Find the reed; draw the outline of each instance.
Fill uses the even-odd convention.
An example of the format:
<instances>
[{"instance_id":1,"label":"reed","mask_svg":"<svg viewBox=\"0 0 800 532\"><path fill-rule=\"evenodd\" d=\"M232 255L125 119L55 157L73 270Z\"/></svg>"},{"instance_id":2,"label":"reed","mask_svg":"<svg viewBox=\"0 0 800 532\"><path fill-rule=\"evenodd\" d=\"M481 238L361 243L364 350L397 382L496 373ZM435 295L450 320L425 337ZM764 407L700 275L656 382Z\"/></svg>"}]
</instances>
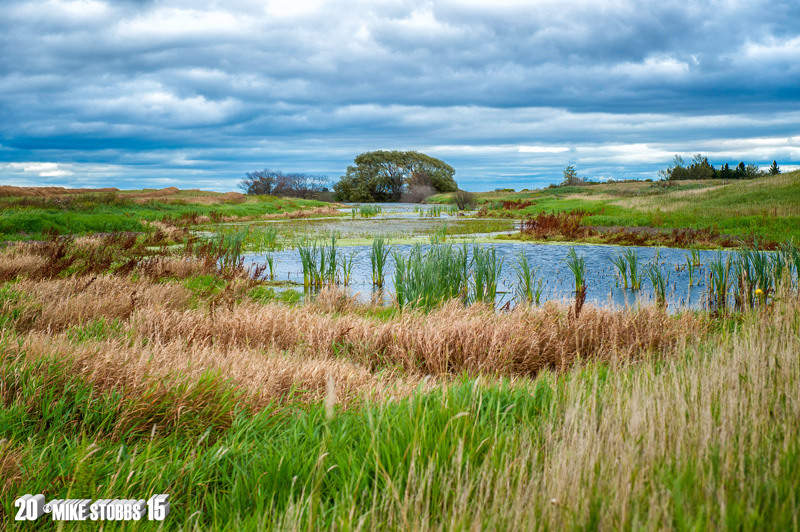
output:
<instances>
[{"instance_id":1,"label":"reed","mask_svg":"<svg viewBox=\"0 0 800 532\"><path fill-rule=\"evenodd\" d=\"M248 226L248 235L247 242L254 251L279 251L285 248L282 242L277 228L273 226L261 227L253 228Z\"/></svg>"},{"instance_id":2,"label":"reed","mask_svg":"<svg viewBox=\"0 0 800 532\"><path fill-rule=\"evenodd\" d=\"M630 248L623 251L623 255L628 265L628 269L630 278L630 284L631 290L636 291L640 289L641 285L641 278L639 270L639 258L637 252L633 249Z\"/></svg>"},{"instance_id":3,"label":"reed","mask_svg":"<svg viewBox=\"0 0 800 532\"><path fill-rule=\"evenodd\" d=\"M362 218L371 218L376 216L382 212L382 206L374 204L372 205L362 205L359 207L359 211Z\"/></svg>"},{"instance_id":4,"label":"reed","mask_svg":"<svg viewBox=\"0 0 800 532\"><path fill-rule=\"evenodd\" d=\"M243 266L244 260L245 243L249 232L249 227L242 230L226 234L224 233L218 233L211 241L213 253L221 273L225 275L233 274L236 270L241 270Z\"/></svg>"},{"instance_id":5,"label":"reed","mask_svg":"<svg viewBox=\"0 0 800 532\"><path fill-rule=\"evenodd\" d=\"M430 237L431 246L432 245L440 244L445 242L447 237L447 230L448 228L447 223L443 223L440 227L431 232Z\"/></svg>"},{"instance_id":6,"label":"reed","mask_svg":"<svg viewBox=\"0 0 800 532\"><path fill-rule=\"evenodd\" d=\"M516 280L515 288L518 301L528 304L534 303L540 305L540 298L543 291L543 278L538 277L536 269L532 268L527 256L524 252L520 252L516 262L512 267Z\"/></svg>"},{"instance_id":7,"label":"reed","mask_svg":"<svg viewBox=\"0 0 800 532\"><path fill-rule=\"evenodd\" d=\"M497 293L497 285L501 272L503 263L503 259L498 259L495 247L491 246L484 247L479 245L474 245L472 256L473 260L472 283L475 302L486 303L494 305Z\"/></svg>"},{"instance_id":8,"label":"reed","mask_svg":"<svg viewBox=\"0 0 800 532\"><path fill-rule=\"evenodd\" d=\"M669 282L670 275L669 271L665 276L660 268L658 263L648 264L645 269L645 273L652 285L657 306L666 307L666 292Z\"/></svg>"},{"instance_id":9,"label":"reed","mask_svg":"<svg viewBox=\"0 0 800 532\"><path fill-rule=\"evenodd\" d=\"M587 290L585 280L586 267L584 257L578 256L574 248L570 248L569 252L565 261L570 270L573 274L575 282L575 300L572 317L577 321L584 304Z\"/></svg>"},{"instance_id":10,"label":"reed","mask_svg":"<svg viewBox=\"0 0 800 532\"><path fill-rule=\"evenodd\" d=\"M730 278L731 262L730 257L723 259L721 251L717 257L709 262L709 283L708 287L709 305L715 313L724 313L727 308L727 301L728 291L730 287Z\"/></svg>"},{"instance_id":11,"label":"reed","mask_svg":"<svg viewBox=\"0 0 800 532\"><path fill-rule=\"evenodd\" d=\"M340 279L342 285L347 286L350 284L357 251L353 250L348 253L340 253L340 263L341 275Z\"/></svg>"},{"instance_id":12,"label":"reed","mask_svg":"<svg viewBox=\"0 0 800 532\"><path fill-rule=\"evenodd\" d=\"M413 248L407 257L402 257L399 252L394 254L396 268L395 279L396 300L400 308L410 307L428 310L438 306L451 299L460 299L465 302L476 297L469 290L469 264L467 247L440 244L430 246L427 251L418 245Z\"/></svg>"},{"instance_id":13,"label":"reed","mask_svg":"<svg viewBox=\"0 0 800 532\"><path fill-rule=\"evenodd\" d=\"M628 263L626 257L621 253L619 253L609 259L616 268L615 276L617 277L618 285L622 285L623 289L628 289Z\"/></svg>"},{"instance_id":14,"label":"reed","mask_svg":"<svg viewBox=\"0 0 800 532\"><path fill-rule=\"evenodd\" d=\"M275 276L274 263L274 257L272 253L269 253L265 254L265 260L268 266L270 280L274 280Z\"/></svg>"},{"instance_id":15,"label":"reed","mask_svg":"<svg viewBox=\"0 0 800 532\"><path fill-rule=\"evenodd\" d=\"M784 257L790 277L794 274L792 282L800 289L800 248L795 244L793 240L787 240L781 244L779 251Z\"/></svg>"},{"instance_id":16,"label":"reed","mask_svg":"<svg viewBox=\"0 0 800 532\"><path fill-rule=\"evenodd\" d=\"M370 259L372 274L372 282L374 287L382 288L385 282L386 266L387 260L390 252L387 241L384 237L380 236L373 239L370 255Z\"/></svg>"},{"instance_id":17,"label":"reed","mask_svg":"<svg viewBox=\"0 0 800 532\"><path fill-rule=\"evenodd\" d=\"M699 250L696 248L691 248L689 251L689 257L693 266L695 267L699 267L701 266L701 262Z\"/></svg>"},{"instance_id":18,"label":"reed","mask_svg":"<svg viewBox=\"0 0 800 532\"><path fill-rule=\"evenodd\" d=\"M694 281L695 267L696 269L697 265L692 256L688 254L686 256L686 263L685 267L687 271L689 278L689 288L693 287Z\"/></svg>"},{"instance_id":19,"label":"reed","mask_svg":"<svg viewBox=\"0 0 800 532\"><path fill-rule=\"evenodd\" d=\"M336 235L332 233L329 245L316 240L305 239L298 242L297 247L303 270L304 288L320 288L326 285L336 284L338 262L337 258Z\"/></svg>"}]
</instances>

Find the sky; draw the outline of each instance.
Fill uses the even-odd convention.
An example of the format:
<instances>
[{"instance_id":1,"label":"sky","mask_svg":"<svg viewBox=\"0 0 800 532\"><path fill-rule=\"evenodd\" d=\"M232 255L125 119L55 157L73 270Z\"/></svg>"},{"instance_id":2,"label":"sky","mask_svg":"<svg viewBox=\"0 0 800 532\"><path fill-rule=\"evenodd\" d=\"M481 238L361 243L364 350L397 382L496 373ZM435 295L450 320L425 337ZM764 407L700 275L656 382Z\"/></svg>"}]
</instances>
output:
<instances>
[{"instance_id":1,"label":"sky","mask_svg":"<svg viewBox=\"0 0 800 532\"><path fill-rule=\"evenodd\" d=\"M246 172L267 169L327 175L334 183L359 153L381 149L418 150L452 164L461 189L535 188L559 181L566 164L591 180L656 178L676 153L687 159L700 152L713 163L744 161L766 167L775 159L784 171L800 167L800 3L795 0L416 1L412 0L3 0L0 15L0 185L157 188L170 187L233 191Z\"/></svg>"}]
</instances>

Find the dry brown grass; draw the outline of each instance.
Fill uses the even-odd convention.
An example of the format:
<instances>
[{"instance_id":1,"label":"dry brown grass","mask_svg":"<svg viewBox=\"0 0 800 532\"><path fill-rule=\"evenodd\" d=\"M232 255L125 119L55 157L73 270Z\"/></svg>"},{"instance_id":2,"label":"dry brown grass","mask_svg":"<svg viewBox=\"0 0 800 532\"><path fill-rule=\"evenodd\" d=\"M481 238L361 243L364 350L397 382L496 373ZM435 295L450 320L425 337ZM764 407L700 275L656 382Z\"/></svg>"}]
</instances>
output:
<instances>
[{"instance_id":1,"label":"dry brown grass","mask_svg":"<svg viewBox=\"0 0 800 532\"><path fill-rule=\"evenodd\" d=\"M327 290L312 304L299 307L239 301L247 288L245 281L229 283L230 288L201 308L189 309L190 292L178 283L152 283L145 280L133 281L121 276L99 276L41 281L22 280L14 288L29 297L14 324L20 330L59 331L100 318L123 320L134 338L143 337L157 343L183 342L188 346L213 346L221 351L244 348L254 348L289 352L319 359L345 357L368 368L396 368L415 375L454 375L462 372L493 375L533 375L546 368L565 368L580 359L631 360L653 351L661 351L704 330L703 321L689 313L673 317L654 307L621 311L585 307L578 320L569 320L566 307L550 303L539 309L518 308L506 314L478 305L467 308L455 301L427 314L407 311L385 322L353 311L356 303L341 291Z\"/></svg>"},{"instance_id":2,"label":"dry brown grass","mask_svg":"<svg viewBox=\"0 0 800 532\"><path fill-rule=\"evenodd\" d=\"M89 193L108 192L119 192L119 189L111 187L107 188L91 189L72 189L60 187L28 187L0 186L0 197L36 197L49 198L54 196L71 195L76 195Z\"/></svg>"},{"instance_id":3,"label":"dry brown grass","mask_svg":"<svg viewBox=\"0 0 800 532\"><path fill-rule=\"evenodd\" d=\"M338 403L346 404L357 397L369 396L379 398L384 395L409 393L420 381L388 373L379 378L361 366L348 361L304 357L279 352L245 348L222 350L212 345L195 345L188 347L183 340L161 343L109 339L101 341L72 342L66 334L53 335L41 332L31 332L15 347L17 355L31 362L54 356L60 366L70 368L68 374L85 378L100 390L124 389L127 395L134 396L152 391L152 387L175 388L178 384L197 383L204 374L214 373L244 394L240 402L255 408L261 408L272 402L293 401L312 402L321 400L328 392L329 381L333 382Z\"/></svg>"},{"instance_id":4,"label":"dry brown grass","mask_svg":"<svg viewBox=\"0 0 800 532\"><path fill-rule=\"evenodd\" d=\"M153 221L141 220L141 223L146 226L149 226L160 232L169 240L173 242L182 242L189 234L186 228L180 227L159 221Z\"/></svg>"},{"instance_id":5,"label":"dry brown grass","mask_svg":"<svg viewBox=\"0 0 800 532\"><path fill-rule=\"evenodd\" d=\"M4 250L0 251L0 282L4 282L20 276L28 275L33 272L38 272L43 270L46 266L47 262L45 258L39 254L32 253L27 247L17 245Z\"/></svg>"},{"instance_id":6,"label":"dry brown grass","mask_svg":"<svg viewBox=\"0 0 800 532\"><path fill-rule=\"evenodd\" d=\"M534 375L546 368L566 368L579 359L630 360L649 352L665 350L682 339L703 332L702 320L688 313L674 317L654 307L621 311L586 307L578 320L569 320L566 307L550 303L539 309L519 308L505 314L477 305L467 308L455 301L427 314L407 311L385 322L369 317L369 307L361 307L340 289L325 289L312 304L294 308L278 304L262 305L243 298L249 286L248 281L234 279L225 290L197 309L188 309L192 294L180 284L149 281L170 277L184 278L204 271L202 262L160 256L140 268L147 276L137 281L121 275L87 276L45 280L21 279L13 288L26 296L23 303L7 301L4 305L22 305L13 326L20 331L49 331L54 333L101 318L122 320L133 338L146 338L161 345L179 341L193 348L213 347L221 352L245 348L285 351L322 361L343 357L372 370L379 368L402 369L406 374L443 376L462 373L496 375ZM29 255L18 253L19 263L13 269L26 268ZM87 239L84 245L97 245L96 241Z\"/></svg>"},{"instance_id":7,"label":"dry brown grass","mask_svg":"<svg viewBox=\"0 0 800 532\"><path fill-rule=\"evenodd\" d=\"M278 305L260 305L246 302L231 309L222 309L212 313L197 310L177 311L164 308L137 312L132 318L132 324L139 334L161 342L183 338L192 344L213 345L223 347L254 346L297 351L318 356L336 357L344 355L369 367L398 367L412 374L450 375L463 372L503 375L533 375L547 367L563 368L580 359L632 359L647 352L661 350L703 329L701 322L689 313L676 318L654 308L626 311L613 311L587 307L577 321L569 321L566 308L550 304L541 310L519 309L507 314L499 314L478 305L464 309L457 301L427 315L408 312L385 323L352 314L334 315L316 312L310 307L289 308Z\"/></svg>"},{"instance_id":8,"label":"dry brown grass","mask_svg":"<svg viewBox=\"0 0 800 532\"><path fill-rule=\"evenodd\" d=\"M120 276L99 276L95 277L77 277L42 281L22 280L14 288L32 298L26 304L16 321L16 327L22 330L60 331L70 326L82 324L101 317L109 319L128 319L136 308L143 307L149 309L181 309L186 307L190 297L189 291L179 284L155 284L144 281L134 282Z\"/></svg>"},{"instance_id":9,"label":"dry brown grass","mask_svg":"<svg viewBox=\"0 0 800 532\"><path fill-rule=\"evenodd\" d=\"M261 220L284 219L295 219L306 218L316 216L328 216L341 214L336 208L328 206L318 207L281 213L269 214L253 217L242 217L238 218L232 217L225 217L222 221L240 221Z\"/></svg>"}]
</instances>

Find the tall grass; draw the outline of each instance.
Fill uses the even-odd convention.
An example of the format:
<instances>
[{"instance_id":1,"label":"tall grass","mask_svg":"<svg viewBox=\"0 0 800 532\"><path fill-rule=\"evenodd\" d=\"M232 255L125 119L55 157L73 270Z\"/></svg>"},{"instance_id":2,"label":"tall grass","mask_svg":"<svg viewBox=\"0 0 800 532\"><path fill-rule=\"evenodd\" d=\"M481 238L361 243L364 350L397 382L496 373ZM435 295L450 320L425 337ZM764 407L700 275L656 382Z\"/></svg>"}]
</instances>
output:
<instances>
[{"instance_id":1,"label":"tall grass","mask_svg":"<svg viewBox=\"0 0 800 532\"><path fill-rule=\"evenodd\" d=\"M420 208L418 212L419 212L420 217L427 217L436 218L440 217L445 212L445 208L440 205L434 205L427 208Z\"/></svg>"},{"instance_id":2,"label":"tall grass","mask_svg":"<svg viewBox=\"0 0 800 532\"><path fill-rule=\"evenodd\" d=\"M400 308L411 307L430 309L440 305L450 299L460 299L466 302L469 298L469 260L467 247L438 244L430 246L426 252L419 244L413 248L408 256L404 258L398 253L394 254L396 268L395 279L396 300Z\"/></svg>"},{"instance_id":3,"label":"tall grass","mask_svg":"<svg viewBox=\"0 0 800 532\"><path fill-rule=\"evenodd\" d=\"M332 285L336 283L338 262L337 258L336 235L332 233L330 237L330 245L318 240L303 240L297 244L297 248L303 269L304 287L320 288L326 285Z\"/></svg>"},{"instance_id":4,"label":"tall grass","mask_svg":"<svg viewBox=\"0 0 800 532\"><path fill-rule=\"evenodd\" d=\"M714 312L718 313L726 311L728 294L731 282L730 276L731 266L731 257L723 258L721 251L714 260L712 259L709 264L709 280L708 291L709 305Z\"/></svg>"},{"instance_id":5,"label":"tall grass","mask_svg":"<svg viewBox=\"0 0 800 532\"><path fill-rule=\"evenodd\" d=\"M627 258L622 253L618 253L609 259L616 268L615 275L619 284L626 290L628 289L628 265Z\"/></svg>"},{"instance_id":6,"label":"tall grass","mask_svg":"<svg viewBox=\"0 0 800 532\"><path fill-rule=\"evenodd\" d=\"M435 245L440 244L445 242L447 238L447 233L448 227L447 223L443 223L441 226L432 231L430 235L430 239L431 245Z\"/></svg>"},{"instance_id":7,"label":"tall grass","mask_svg":"<svg viewBox=\"0 0 800 532\"><path fill-rule=\"evenodd\" d=\"M735 333L718 335L633 364L587 363L512 381L488 377L435 382L409 393L407 384L383 396L352 397L351 379L377 380L363 367L344 368L327 359L304 365L302 357L237 350L229 352L193 343L189 354L183 340L167 346L126 349L116 357L115 343L93 342L83 347L58 338L57 350L41 336L18 338L4 332L0 340L4 406L0 413L2 503L6 517L13 514L13 500L21 493L47 493L48 498L114 498L125 492L144 498L167 491L175 504L162 529L267 530L426 529L439 530L481 528L490 530L563 529L692 529L793 530L800 507L795 485L800 472L799 330L796 307L786 302L769 315L750 313ZM492 319L478 339L492 338L496 324L516 317L478 314L462 308L463 332L474 331L477 318ZM166 362L174 380L180 370L192 369L190 378L153 383L142 378L152 355L154 369ZM276 399L255 401L243 392L268 386ZM252 379L233 387L225 378L231 375ZM526 340L509 327L507 342ZM641 332L649 322L642 319L632 330ZM569 339L573 342L590 337L583 333ZM312 393L292 396L297 387ZM444 314L436 317L449 329Z\"/></svg>"},{"instance_id":8,"label":"tall grass","mask_svg":"<svg viewBox=\"0 0 800 532\"><path fill-rule=\"evenodd\" d=\"M576 320L579 316L585 301L587 289L585 279L586 269L585 258L577 255L575 248L570 248L569 252L565 261L568 267L573 274L575 286L575 300L572 317Z\"/></svg>"},{"instance_id":9,"label":"tall grass","mask_svg":"<svg viewBox=\"0 0 800 532\"><path fill-rule=\"evenodd\" d=\"M272 253L269 253L265 254L265 260L268 266L270 280L274 280L275 276L274 263L274 256Z\"/></svg>"},{"instance_id":10,"label":"tall grass","mask_svg":"<svg viewBox=\"0 0 800 532\"><path fill-rule=\"evenodd\" d=\"M544 279L538 276L536 270L532 268L526 254L522 250L517 258L516 262L512 267L516 280L515 289L518 301L528 304L534 303L540 305L540 298L543 291L543 285Z\"/></svg>"},{"instance_id":11,"label":"tall grass","mask_svg":"<svg viewBox=\"0 0 800 532\"><path fill-rule=\"evenodd\" d=\"M382 206L375 204L371 205L361 205L359 208L359 212L362 218L371 218L376 216L382 212Z\"/></svg>"},{"instance_id":12,"label":"tall grass","mask_svg":"<svg viewBox=\"0 0 800 532\"><path fill-rule=\"evenodd\" d=\"M387 260L390 252L387 241L384 237L380 236L373 239L370 254L370 259L372 274L372 285L380 289L384 286L385 280Z\"/></svg>"},{"instance_id":13,"label":"tall grass","mask_svg":"<svg viewBox=\"0 0 800 532\"><path fill-rule=\"evenodd\" d=\"M482 303L489 303L494 305L497 293L497 286L503 263L503 259L498 259L495 247L483 247L479 245L474 245L472 256L473 260L472 283L474 297L474 301Z\"/></svg>"},{"instance_id":14,"label":"tall grass","mask_svg":"<svg viewBox=\"0 0 800 532\"><path fill-rule=\"evenodd\" d=\"M639 258L636 250L629 248L623 251L623 255L628 265L628 269L630 277L630 286L632 291L638 291L641 286L641 277L639 269Z\"/></svg>"},{"instance_id":15,"label":"tall grass","mask_svg":"<svg viewBox=\"0 0 800 532\"><path fill-rule=\"evenodd\" d=\"M646 265L645 272L651 283L654 293L656 304L661 307L666 306L666 293L669 282L670 274L668 271L665 275L660 268L658 262Z\"/></svg>"},{"instance_id":16,"label":"tall grass","mask_svg":"<svg viewBox=\"0 0 800 532\"><path fill-rule=\"evenodd\" d=\"M340 281L342 285L347 286L350 284L357 251L353 250L348 253L339 253L340 269L341 275L337 277L337 282Z\"/></svg>"}]
</instances>

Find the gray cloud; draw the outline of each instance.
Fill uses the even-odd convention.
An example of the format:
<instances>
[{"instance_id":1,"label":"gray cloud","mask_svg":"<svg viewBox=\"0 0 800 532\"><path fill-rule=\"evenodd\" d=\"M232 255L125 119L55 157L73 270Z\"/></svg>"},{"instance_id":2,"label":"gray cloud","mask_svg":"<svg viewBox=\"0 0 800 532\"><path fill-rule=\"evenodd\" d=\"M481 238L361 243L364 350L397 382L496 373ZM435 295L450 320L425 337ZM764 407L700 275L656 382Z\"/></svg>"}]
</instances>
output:
<instances>
[{"instance_id":1,"label":"gray cloud","mask_svg":"<svg viewBox=\"0 0 800 532\"><path fill-rule=\"evenodd\" d=\"M788 164L800 162L796 141L800 114L800 6L775 0L642 1L600 2L461 2L304 0L295 2L165 0L158 2L84 0L8 1L0 22L0 180L17 183L169 183L231 189L244 171L266 166L339 175L358 152L382 148L422 149L443 157L456 166L461 183L489 189L505 182L535 186L555 180L562 166L571 162L592 176L649 177L675 153L706 152L713 156Z\"/></svg>"}]
</instances>

